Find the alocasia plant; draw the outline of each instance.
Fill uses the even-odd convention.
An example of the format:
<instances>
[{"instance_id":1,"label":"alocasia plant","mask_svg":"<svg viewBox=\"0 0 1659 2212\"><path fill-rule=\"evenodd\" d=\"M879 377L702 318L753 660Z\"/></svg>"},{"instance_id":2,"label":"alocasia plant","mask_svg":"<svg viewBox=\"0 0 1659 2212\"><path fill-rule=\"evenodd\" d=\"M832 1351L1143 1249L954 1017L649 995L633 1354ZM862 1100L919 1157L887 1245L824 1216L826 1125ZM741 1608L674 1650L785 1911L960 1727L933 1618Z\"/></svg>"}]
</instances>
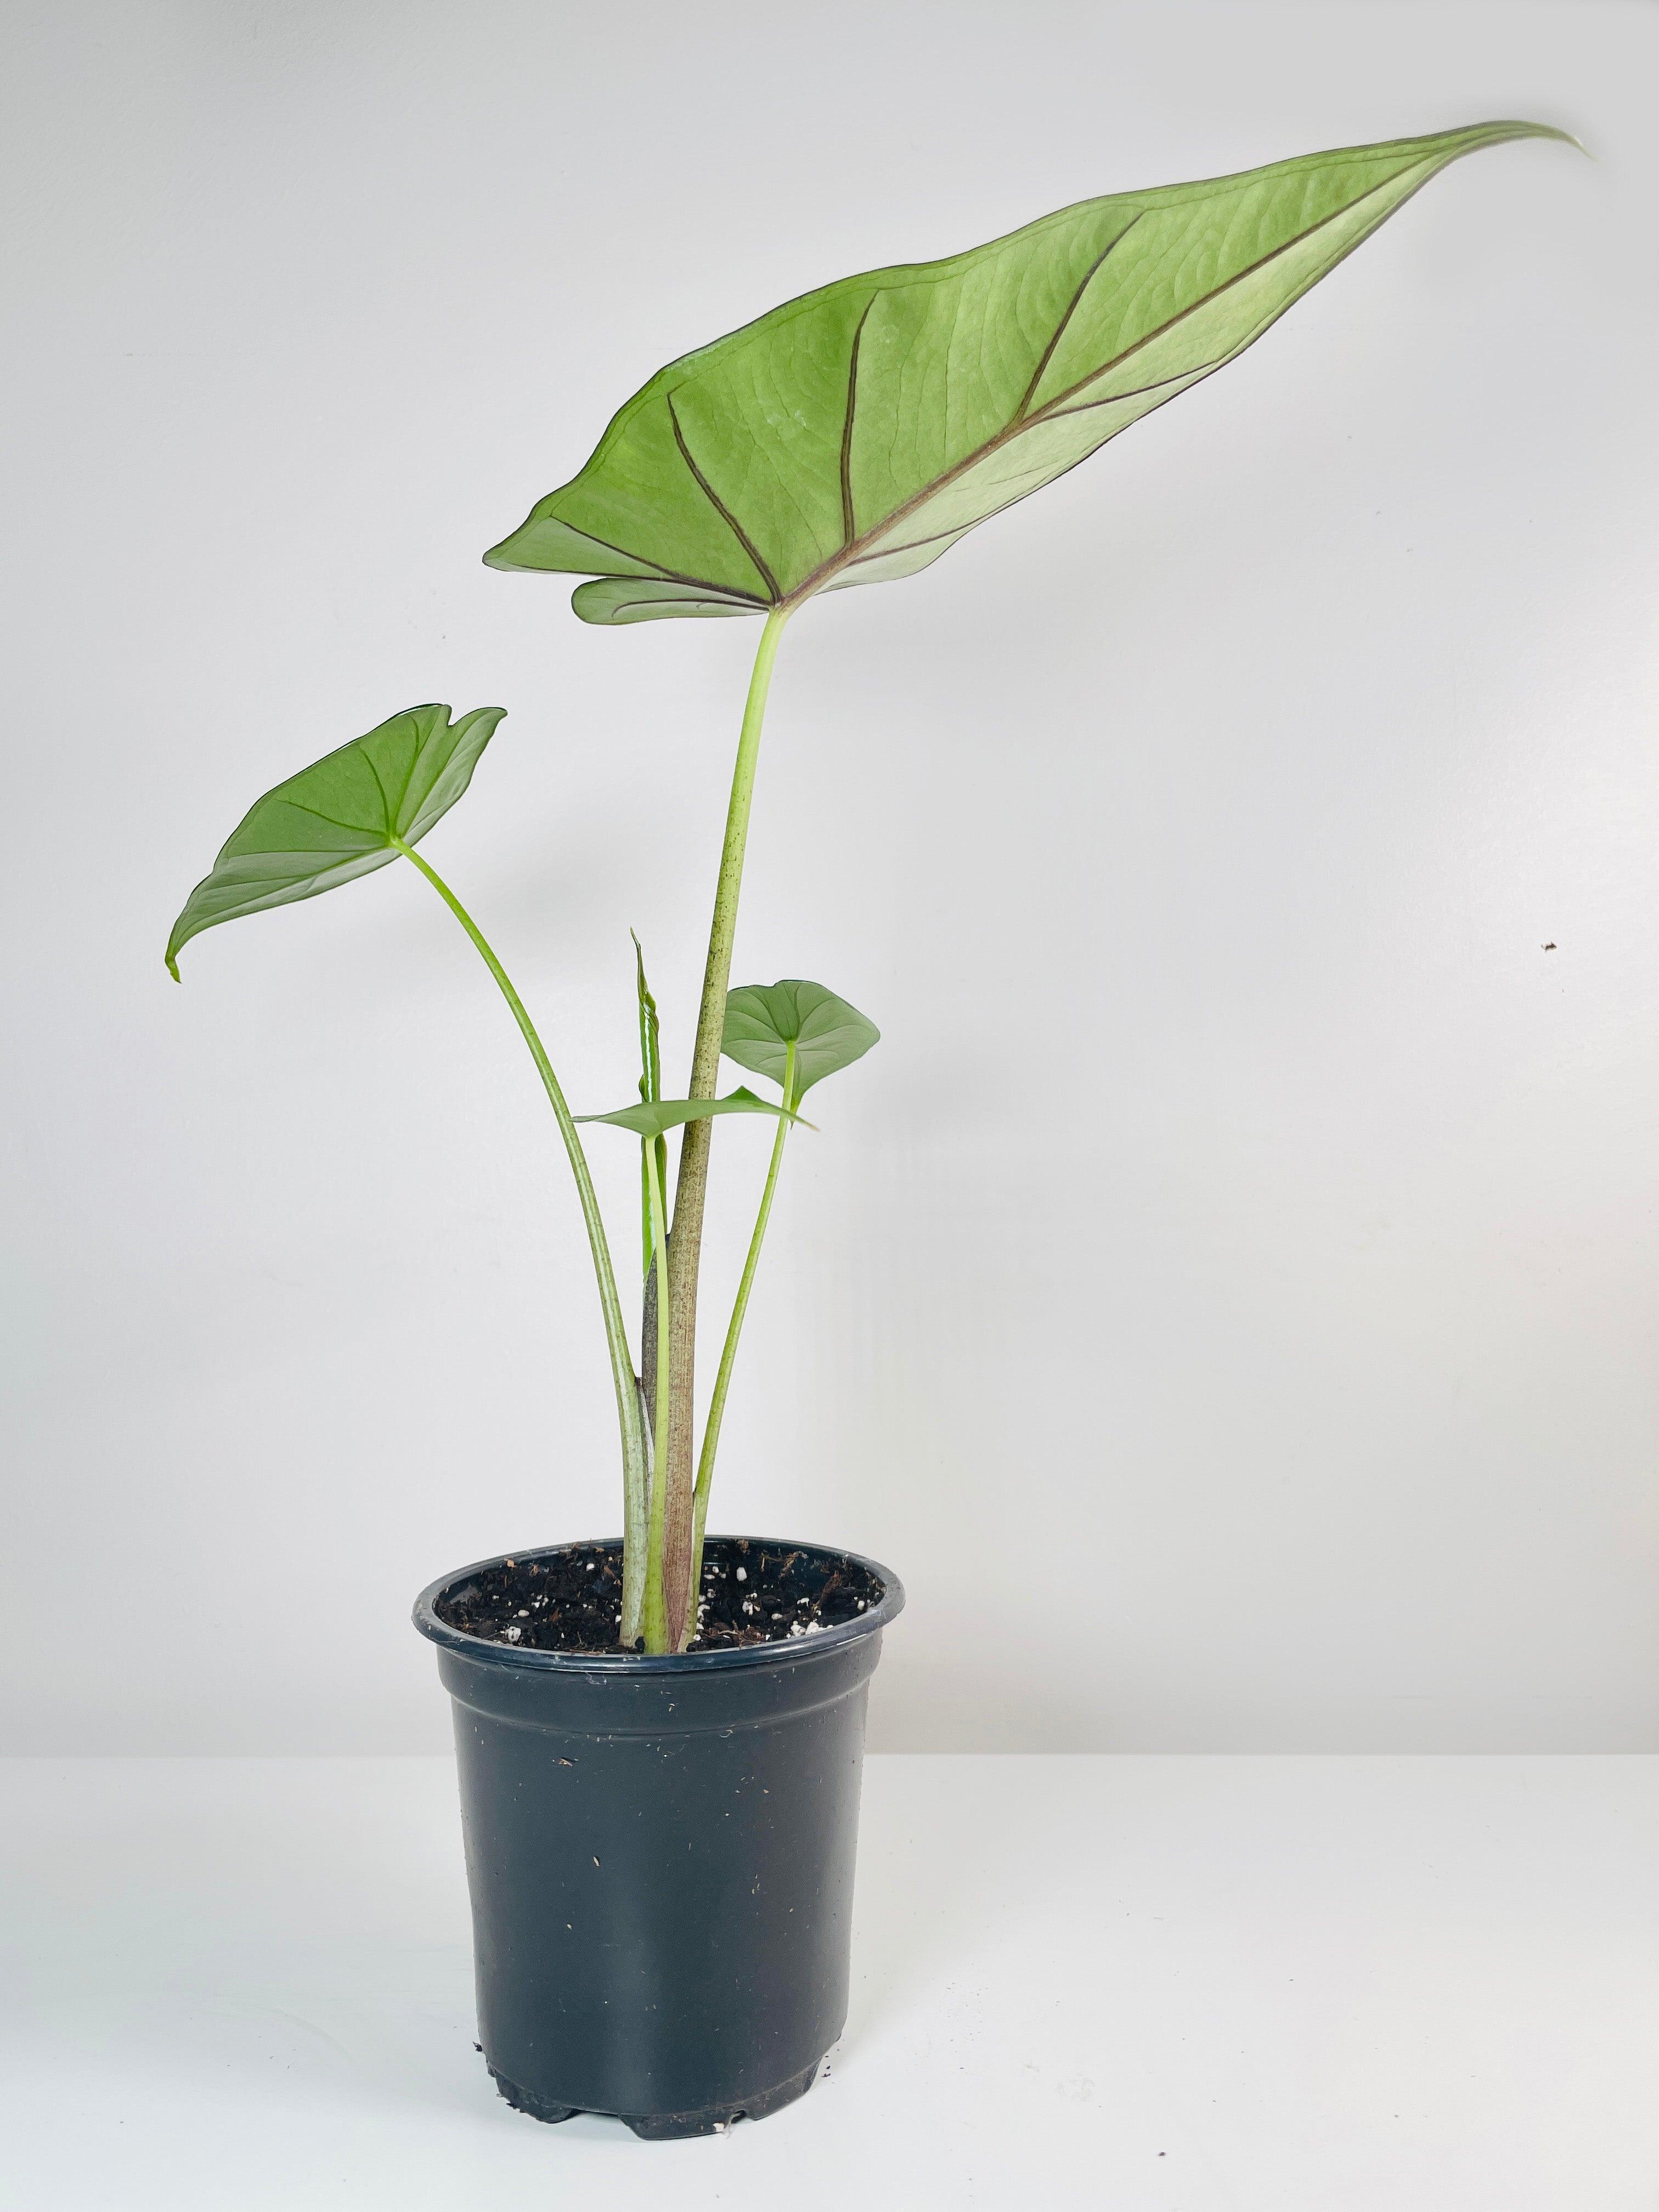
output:
<instances>
[{"instance_id":1,"label":"alocasia plant","mask_svg":"<svg viewBox=\"0 0 1659 2212\"><path fill-rule=\"evenodd\" d=\"M415 846L464 790L501 712L484 708L453 725L441 707L411 708L268 793L234 833L176 923L167 957L214 923L317 893L402 856L444 897L489 964L531 1048L574 1171L600 1291L622 1433L625 1515L622 1643L654 1653L682 1650L695 1632L703 1529L724 1406L787 1138L807 1089L866 1052L878 1034L861 1014L819 985L795 981L727 990L747 830L767 691L783 626L817 592L915 574L979 523L1054 479L1126 428L1231 361L1437 173L1461 155L1511 139L1567 134L1512 120L1305 156L1231 177L1086 200L956 258L856 276L804 295L661 370L617 412L586 466L484 557L495 568L577 574L574 610L592 623L756 614L764 620L740 731L687 1097L662 1098L658 1012L637 961L641 1101L604 1115L572 1117L534 1025L478 927ZM732 1111L776 1116L773 1153L708 1410L701 1456L695 1455L693 1395L699 1258L713 1120ZM644 1316L636 1370L577 1120L617 1124L641 1139ZM716 1097L721 1054L780 1087L775 1104L744 1088ZM680 1152L671 1212L666 1135L678 1127Z\"/></svg>"}]
</instances>

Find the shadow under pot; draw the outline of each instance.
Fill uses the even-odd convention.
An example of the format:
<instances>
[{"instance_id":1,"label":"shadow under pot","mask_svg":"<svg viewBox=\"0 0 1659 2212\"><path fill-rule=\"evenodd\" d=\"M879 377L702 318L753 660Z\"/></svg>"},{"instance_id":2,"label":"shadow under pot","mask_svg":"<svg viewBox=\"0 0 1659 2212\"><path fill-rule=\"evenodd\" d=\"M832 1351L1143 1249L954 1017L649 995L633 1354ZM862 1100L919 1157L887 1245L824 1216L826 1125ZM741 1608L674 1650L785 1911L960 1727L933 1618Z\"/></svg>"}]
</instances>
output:
<instances>
[{"instance_id":1,"label":"shadow under pot","mask_svg":"<svg viewBox=\"0 0 1659 2212\"><path fill-rule=\"evenodd\" d=\"M617 1541L562 1546L483 1563L432 1584L416 1602L415 1626L434 1644L453 1710L483 2053L502 2097L532 2117L555 2123L582 2112L614 2115L649 2139L701 2135L775 2111L805 2093L847 2016L851 1914L868 1682L904 1592L888 1570L854 1554L767 1540L711 1536L705 1549L699 1642L680 1656L641 1657L616 1648L622 1548Z\"/></svg>"}]
</instances>

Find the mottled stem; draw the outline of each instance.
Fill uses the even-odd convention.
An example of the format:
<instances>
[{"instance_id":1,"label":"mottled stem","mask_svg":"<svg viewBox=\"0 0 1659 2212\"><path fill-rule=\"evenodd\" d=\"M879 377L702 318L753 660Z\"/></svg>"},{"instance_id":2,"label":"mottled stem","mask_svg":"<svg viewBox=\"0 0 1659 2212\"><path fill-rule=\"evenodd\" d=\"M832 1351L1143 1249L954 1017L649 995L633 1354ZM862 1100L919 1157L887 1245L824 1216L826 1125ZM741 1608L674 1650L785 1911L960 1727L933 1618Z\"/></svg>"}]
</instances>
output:
<instances>
[{"instance_id":1,"label":"mottled stem","mask_svg":"<svg viewBox=\"0 0 1659 2212\"><path fill-rule=\"evenodd\" d=\"M665 1493L664 1600L670 1650L682 1650L696 1617L690 1583L694 1519L693 1420L696 1296L712 1122L707 1118L684 1125L668 1256L671 1366L667 1435L658 1434L653 1486ZM715 1093L744 860L760 738L774 662L787 611L774 608L766 619L755 663L741 728L720 862L688 1097L708 1099Z\"/></svg>"}]
</instances>

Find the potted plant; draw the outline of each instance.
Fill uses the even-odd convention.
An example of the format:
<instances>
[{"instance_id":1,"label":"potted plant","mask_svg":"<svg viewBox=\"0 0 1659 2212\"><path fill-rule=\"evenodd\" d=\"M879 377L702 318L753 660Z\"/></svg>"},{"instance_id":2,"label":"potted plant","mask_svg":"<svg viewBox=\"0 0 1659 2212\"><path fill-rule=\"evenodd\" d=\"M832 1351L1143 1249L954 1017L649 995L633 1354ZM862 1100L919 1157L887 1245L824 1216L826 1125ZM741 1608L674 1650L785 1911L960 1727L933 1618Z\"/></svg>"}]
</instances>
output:
<instances>
[{"instance_id":1,"label":"potted plant","mask_svg":"<svg viewBox=\"0 0 1659 2212\"><path fill-rule=\"evenodd\" d=\"M1514 137L1565 135L1531 123L1502 122L1290 160L1237 176L1085 201L954 258L860 275L800 297L662 370L618 411L586 466L484 557L498 569L578 574L574 611L592 623L753 616L762 627L737 752L686 1095L665 1097L657 1009L635 948L638 1099L604 1112L573 1115L533 1022L479 926L419 848L466 788L503 710L406 709L274 787L244 817L174 924L166 960L212 925L316 894L402 859L424 876L481 953L528 1046L573 1171L609 1351L621 1447L622 1538L521 1551L440 1577L415 1607L454 1701L483 2053L504 2097L541 2119L613 2112L645 2136L701 2133L799 2096L843 2023L865 1703L884 1632L903 1602L896 1577L873 1561L810 1545L704 1534L723 1413L783 1157L810 1092L878 1042L874 1024L825 987L798 979L729 988L747 829L769 679L786 625L820 592L915 574L977 524L1075 465L1120 431L1229 362L1449 161ZM694 1419L699 1255L714 1121L732 1112L772 1116L773 1149L698 1443ZM643 1297L635 1349L580 1125L614 1125L639 1143ZM721 1056L772 1089L718 1091Z\"/></svg>"}]
</instances>

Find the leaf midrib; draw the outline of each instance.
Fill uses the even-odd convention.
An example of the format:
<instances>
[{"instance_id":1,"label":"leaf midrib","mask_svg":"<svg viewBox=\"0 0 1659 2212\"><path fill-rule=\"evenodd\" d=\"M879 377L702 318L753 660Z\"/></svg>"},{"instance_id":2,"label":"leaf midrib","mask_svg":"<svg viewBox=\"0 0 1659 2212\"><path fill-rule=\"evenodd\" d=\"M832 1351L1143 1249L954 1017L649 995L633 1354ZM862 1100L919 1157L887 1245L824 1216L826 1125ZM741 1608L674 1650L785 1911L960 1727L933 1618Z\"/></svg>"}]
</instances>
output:
<instances>
[{"instance_id":1,"label":"leaf midrib","mask_svg":"<svg viewBox=\"0 0 1659 2212\"><path fill-rule=\"evenodd\" d=\"M917 492L890 516L811 572L778 604L787 608L801 603L847 568L867 556L866 550L982 461L1028 431L1071 411L1064 404L1112 373L1128 360L1237 285L1394 185L1412 173L1408 166L1249 264L1062 392L1034 413L1017 413L1001 430ZM1067 307L1060 329L1027 392L1034 391L1059 339L1097 272L1112 249L1109 247L1098 258ZM1135 398L1168 384L1212 372L1218 362L1199 370L1185 371L1134 391L1112 395L1100 405ZM1133 222L1118 238L1127 236Z\"/></svg>"}]
</instances>

